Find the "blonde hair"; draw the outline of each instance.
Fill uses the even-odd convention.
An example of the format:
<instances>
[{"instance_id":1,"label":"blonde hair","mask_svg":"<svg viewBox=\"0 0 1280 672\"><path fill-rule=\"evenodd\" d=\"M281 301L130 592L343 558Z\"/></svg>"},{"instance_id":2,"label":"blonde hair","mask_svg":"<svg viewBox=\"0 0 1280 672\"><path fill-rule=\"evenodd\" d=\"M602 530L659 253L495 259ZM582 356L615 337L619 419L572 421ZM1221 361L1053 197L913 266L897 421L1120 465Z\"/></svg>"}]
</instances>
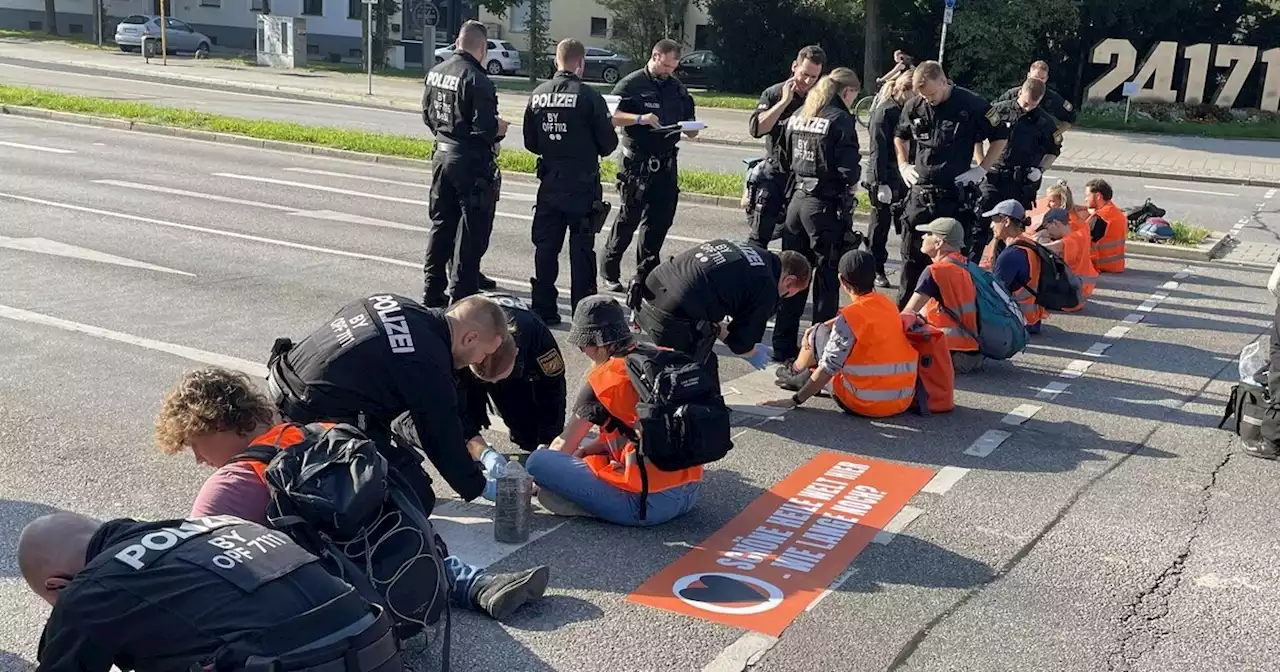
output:
<instances>
[{"instance_id":1,"label":"blonde hair","mask_svg":"<svg viewBox=\"0 0 1280 672\"><path fill-rule=\"evenodd\" d=\"M1046 200L1055 196L1059 197L1062 200L1063 206L1061 206L1069 212L1073 211L1075 207L1072 193L1069 187L1065 181L1061 181L1048 187L1046 194Z\"/></svg>"},{"instance_id":2,"label":"blonde hair","mask_svg":"<svg viewBox=\"0 0 1280 672\"><path fill-rule=\"evenodd\" d=\"M838 95L851 88L860 88L860 82L855 72L848 68L839 67L822 77L806 97L802 109L795 114L803 120L813 118Z\"/></svg>"},{"instance_id":3,"label":"blonde hair","mask_svg":"<svg viewBox=\"0 0 1280 672\"><path fill-rule=\"evenodd\" d=\"M171 455L182 451L191 437L225 431L247 434L259 426L270 424L275 417L275 408L246 374L214 366L186 372L166 396L155 422L155 436L159 451Z\"/></svg>"}]
</instances>

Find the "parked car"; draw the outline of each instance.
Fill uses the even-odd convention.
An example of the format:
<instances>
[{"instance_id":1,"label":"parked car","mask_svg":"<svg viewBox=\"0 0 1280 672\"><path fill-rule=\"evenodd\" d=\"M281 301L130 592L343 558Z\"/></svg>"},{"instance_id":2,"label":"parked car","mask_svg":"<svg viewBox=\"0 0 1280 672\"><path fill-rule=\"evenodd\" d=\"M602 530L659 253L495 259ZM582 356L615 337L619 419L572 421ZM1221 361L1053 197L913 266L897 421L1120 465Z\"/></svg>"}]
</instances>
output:
<instances>
[{"instance_id":1,"label":"parked car","mask_svg":"<svg viewBox=\"0 0 1280 672\"><path fill-rule=\"evenodd\" d=\"M487 61L483 64L486 70L490 75L513 74L521 68L521 54L510 42L490 39L488 43L488 50ZM453 43L442 48L436 49L434 53L436 65L440 63L453 54L454 50Z\"/></svg>"},{"instance_id":2,"label":"parked car","mask_svg":"<svg viewBox=\"0 0 1280 672\"><path fill-rule=\"evenodd\" d=\"M115 42L123 52L137 52L141 50L143 37L155 38L155 53L159 52L161 33L159 16L130 15L117 24ZM212 40L204 34L196 31L183 21L166 16L164 40L168 54L191 53L197 58L207 58Z\"/></svg>"},{"instance_id":3,"label":"parked car","mask_svg":"<svg viewBox=\"0 0 1280 672\"><path fill-rule=\"evenodd\" d=\"M721 63L718 58L713 52L706 50L700 50L689 53L680 60L674 75L688 86L713 88L719 84L720 80Z\"/></svg>"},{"instance_id":4,"label":"parked car","mask_svg":"<svg viewBox=\"0 0 1280 672\"><path fill-rule=\"evenodd\" d=\"M631 59L606 49L596 48L586 48L584 79L598 79L610 84L616 83L621 76L631 70L629 64Z\"/></svg>"}]
</instances>

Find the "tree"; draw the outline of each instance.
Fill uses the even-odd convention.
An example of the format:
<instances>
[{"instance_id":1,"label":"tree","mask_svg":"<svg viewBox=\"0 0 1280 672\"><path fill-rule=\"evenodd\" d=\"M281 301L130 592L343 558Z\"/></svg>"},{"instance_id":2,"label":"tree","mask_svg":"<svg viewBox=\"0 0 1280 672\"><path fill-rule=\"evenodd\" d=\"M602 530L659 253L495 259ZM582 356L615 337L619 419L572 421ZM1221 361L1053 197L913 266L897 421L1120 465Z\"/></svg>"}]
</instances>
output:
<instances>
[{"instance_id":1,"label":"tree","mask_svg":"<svg viewBox=\"0 0 1280 672\"><path fill-rule=\"evenodd\" d=\"M858 68L864 57L861 5L850 0L828 0L821 2L797 2L793 0L705 0L704 5L715 27L712 47L722 62L731 65L723 70L723 87L730 90L755 93L787 76L789 66L798 50L804 45L817 44L827 53L827 70L840 66Z\"/></svg>"},{"instance_id":2,"label":"tree","mask_svg":"<svg viewBox=\"0 0 1280 672\"><path fill-rule=\"evenodd\" d=\"M872 90L874 81L881 73L880 58L883 47L881 35L881 0L864 0L865 30L863 80L863 88L868 92Z\"/></svg>"},{"instance_id":3,"label":"tree","mask_svg":"<svg viewBox=\"0 0 1280 672\"><path fill-rule=\"evenodd\" d=\"M1038 59L1050 60L1076 32L1078 5L1076 0L1042 0L1032 3L1015 0L967 0L964 6L956 8L954 21L948 30L947 61L944 66L949 76L980 93L992 97L1024 80L1029 63Z\"/></svg>"},{"instance_id":4,"label":"tree","mask_svg":"<svg viewBox=\"0 0 1280 672\"><path fill-rule=\"evenodd\" d=\"M550 35L549 4L551 0L475 0L475 5L486 10L500 18L506 18L508 11L528 5L529 15L526 21L526 30L529 37L528 58L523 60L527 61L527 67L530 80L534 82L537 78L550 76L552 68L548 54L551 49Z\"/></svg>"},{"instance_id":5,"label":"tree","mask_svg":"<svg viewBox=\"0 0 1280 672\"><path fill-rule=\"evenodd\" d=\"M52 35L58 35L56 7L55 0L45 0L44 4L45 10L44 28L46 32Z\"/></svg>"},{"instance_id":6,"label":"tree","mask_svg":"<svg viewBox=\"0 0 1280 672\"><path fill-rule=\"evenodd\" d=\"M612 45L621 53L639 64L648 61L653 45L663 38L672 39L680 43L684 43L684 21L691 0L598 0L599 4L613 14L613 32Z\"/></svg>"}]
</instances>

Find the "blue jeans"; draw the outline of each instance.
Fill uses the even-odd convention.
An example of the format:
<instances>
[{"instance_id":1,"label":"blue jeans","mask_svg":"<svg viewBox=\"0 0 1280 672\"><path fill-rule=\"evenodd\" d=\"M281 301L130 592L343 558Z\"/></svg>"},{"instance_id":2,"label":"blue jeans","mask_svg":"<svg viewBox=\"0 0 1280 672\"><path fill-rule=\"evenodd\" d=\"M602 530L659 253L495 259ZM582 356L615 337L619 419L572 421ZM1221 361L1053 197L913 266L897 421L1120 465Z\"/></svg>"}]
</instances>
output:
<instances>
[{"instance_id":1,"label":"blue jeans","mask_svg":"<svg viewBox=\"0 0 1280 672\"><path fill-rule=\"evenodd\" d=\"M641 520L639 516L640 494L625 491L600 479L583 460L561 451L543 448L531 453L526 462L526 469L540 488L548 489L562 496L598 518L623 526L651 526L667 522L688 512L696 504L701 482L689 483L658 492L649 492L647 500L647 519Z\"/></svg>"},{"instance_id":2,"label":"blue jeans","mask_svg":"<svg viewBox=\"0 0 1280 672\"><path fill-rule=\"evenodd\" d=\"M484 569L467 563L456 556L450 555L445 558L444 562L445 572L451 588L450 599L453 605L470 609L474 608L474 603L470 596L471 591L475 584L484 574Z\"/></svg>"}]
</instances>

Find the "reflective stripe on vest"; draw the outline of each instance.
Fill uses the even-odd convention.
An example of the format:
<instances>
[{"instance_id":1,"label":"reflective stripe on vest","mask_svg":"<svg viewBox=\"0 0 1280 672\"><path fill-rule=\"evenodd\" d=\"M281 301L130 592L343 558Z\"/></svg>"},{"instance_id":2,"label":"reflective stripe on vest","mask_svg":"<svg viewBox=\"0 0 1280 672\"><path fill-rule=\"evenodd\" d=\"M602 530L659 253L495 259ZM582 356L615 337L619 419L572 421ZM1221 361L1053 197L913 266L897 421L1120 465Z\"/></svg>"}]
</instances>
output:
<instances>
[{"instance_id":1,"label":"reflective stripe on vest","mask_svg":"<svg viewBox=\"0 0 1280 672\"><path fill-rule=\"evenodd\" d=\"M912 373L917 371L918 361L914 360L909 362L886 364L860 365L845 365L842 370L844 374L855 376L883 376L906 373Z\"/></svg>"},{"instance_id":2,"label":"reflective stripe on vest","mask_svg":"<svg viewBox=\"0 0 1280 672\"><path fill-rule=\"evenodd\" d=\"M847 378L842 380L844 388L848 391L855 397L862 400L871 402L900 400L910 398L914 393L914 383L912 387L887 390L876 390L860 389L854 388Z\"/></svg>"},{"instance_id":3,"label":"reflective stripe on vest","mask_svg":"<svg viewBox=\"0 0 1280 672\"><path fill-rule=\"evenodd\" d=\"M873 293L856 296L853 302L840 311L839 321L849 329L853 337L853 345L842 367L833 380L833 395L847 411L869 417L888 417L907 410L915 393L919 355L906 336L901 315L895 303L882 294Z\"/></svg>"}]
</instances>

